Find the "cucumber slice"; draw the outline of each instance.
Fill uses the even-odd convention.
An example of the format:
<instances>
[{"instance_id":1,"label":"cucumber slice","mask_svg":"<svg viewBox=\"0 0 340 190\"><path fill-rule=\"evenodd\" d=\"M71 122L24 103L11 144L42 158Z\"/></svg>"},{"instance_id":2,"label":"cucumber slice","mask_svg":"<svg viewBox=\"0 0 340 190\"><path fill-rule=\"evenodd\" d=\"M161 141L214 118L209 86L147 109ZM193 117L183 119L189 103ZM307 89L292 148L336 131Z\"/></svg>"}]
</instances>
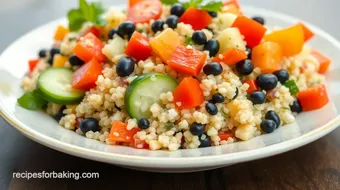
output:
<instances>
[{"instance_id":1,"label":"cucumber slice","mask_svg":"<svg viewBox=\"0 0 340 190\"><path fill-rule=\"evenodd\" d=\"M165 93L170 91L174 91L174 90L178 85L177 81L167 75L162 74L150 73L151 74L146 74L138 77L131 82L126 91L125 96L125 103L127 111L130 117L134 118L138 120L144 118L149 118L151 115L150 107L155 103L159 102L159 97L161 93Z\"/></svg>"},{"instance_id":2,"label":"cucumber slice","mask_svg":"<svg viewBox=\"0 0 340 190\"><path fill-rule=\"evenodd\" d=\"M40 74L38 81L38 88L39 92L43 95L43 98L50 102L58 104L62 104L64 105L78 103L83 99L84 95L84 91L77 90L72 88L72 76L73 72L69 69L63 68L49 68Z\"/></svg>"}]
</instances>

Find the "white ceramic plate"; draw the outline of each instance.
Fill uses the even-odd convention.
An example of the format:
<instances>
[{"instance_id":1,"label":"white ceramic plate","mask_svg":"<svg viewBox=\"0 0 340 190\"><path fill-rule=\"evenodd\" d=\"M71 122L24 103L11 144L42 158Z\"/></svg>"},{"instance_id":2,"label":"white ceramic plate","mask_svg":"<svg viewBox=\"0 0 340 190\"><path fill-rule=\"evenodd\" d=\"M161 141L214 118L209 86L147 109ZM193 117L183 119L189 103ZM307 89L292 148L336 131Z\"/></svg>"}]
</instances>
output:
<instances>
[{"instance_id":1,"label":"white ceramic plate","mask_svg":"<svg viewBox=\"0 0 340 190\"><path fill-rule=\"evenodd\" d=\"M0 58L0 110L3 117L20 132L35 141L52 148L69 154L89 159L141 170L164 172L185 172L211 169L270 156L291 150L311 142L327 134L336 128L340 123L339 111L340 107L340 74L340 49L340 45L338 41L320 29L307 23L310 28L316 33L316 37L311 41L311 45L330 56L333 61L331 69L327 74L327 84L331 102L323 108L316 111L303 113L298 116L295 123L281 127L272 134L259 136L248 141L221 146L189 150L180 150L175 152L140 150L128 147L107 145L84 137L58 126L54 119L41 112L27 111L16 104L17 98L21 96L23 92L20 88L20 82L28 69L27 60L36 57L37 51L41 48L47 48L51 46L55 27L61 23L66 23L65 19L61 19L49 23L30 32L16 41L4 51ZM284 27L298 22L299 20L282 14L257 8L244 7L244 12L250 16L259 14L265 17L268 25L275 25Z\"/></svg>"}]
</instances>

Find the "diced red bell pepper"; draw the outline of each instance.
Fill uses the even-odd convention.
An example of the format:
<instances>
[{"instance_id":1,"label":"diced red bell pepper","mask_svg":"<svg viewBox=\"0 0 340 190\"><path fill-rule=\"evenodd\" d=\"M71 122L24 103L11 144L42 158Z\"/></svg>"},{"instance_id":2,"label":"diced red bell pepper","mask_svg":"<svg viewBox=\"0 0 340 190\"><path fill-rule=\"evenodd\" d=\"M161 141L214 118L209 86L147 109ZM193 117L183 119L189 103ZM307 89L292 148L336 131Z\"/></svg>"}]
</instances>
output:
<instances>
[{"instance_id":1,"label":"diced red bell pepper","mask_svg":"<svg viewBox=\"0 0 340 190\"><path fill-rule=\"evenodd\" d=\"M37 59L32 59L28 61L29 68L29 72L32 72L39 62L41 60Z\"/></svg>"},{"instance_id":2,"label":"diced red bell pepper","mask_svg":"<svg viewBox=\"0 0 340 190\"><path fill-rule=\"evenodd\" d=\"M329 67L331 63L331 59L329 58L325 55L321 53L316 50L312 50L311 54L318 60L320 64L318 72L322 74L327 72Z\"/></svg>"},{"instance_id":3,"label":"diced red bell pepper","mask_svg":"<svg viewBox=\"0 0 340 190\"><path fill-rule=\"evenodd\" d=\"M73 53L78 57L85 62L88 62L92 60L92 59L96 59L99 62L103 62L105 57L102 52L102 47L103 49L104 45L94 34L90 33L87 33L83 38L82 36L76 45L73 50Z\"/></svg>"},{"instance_id":4,"label":"diced red bell pepper","mask_svg":"<svg viewBox=\"0 0 340 190\"><path fill-rule=\"evenodd\" d=\"M93 26L87 30L84 34L83 36L85 36L89 33L91 33L97 37L98 38L100 38L101 34L101 29L99 27Z\"/></svg>"},{"instance_id":5,"label":"diced red bell pepper","mask_svg":"<svg viewBox=\"0 0 340 190\"><path fill-rule=\"evenodd\" d=\"M130 130L127 129L127 124L123 122L119 121L114 121L111 128L109 136L109 140L116 142L132 143L134 140L134 135L138 132L141 130L138 128L134 128Z\"/></svg>"},{"instance_id":6,"label":"diced red bell pepper","mask_svg":"<svg viewBox=\"0 0 340 190\"><path fill-rule=\"evenodd\" d=\"M178 109L189 109L194 108L200 105L204 102L204 98L202 90L198 81L195 79L191 77L187 77L182 80L173 93L174 99L175 104Z\"/></svg>"},{"instance_id":7,"label":"diced red bell pepper","mask_svg":"<svg viewBox=\"0 0 340 190\"><path fill-rule=\"evenodd\" d=\"M95 59L94 59L89 62L83 65L73 73L72 82L72 87L76 89L85 90L87 90L96 86L96 83L98 76L102 74L102 69L103 69L100 63Z\"/></svg>"},{"instance_id":8,"label":"diced red bell pepper","mask_svg":"<svg viewBox=\"0 0 340 190\"><path fill-rule=\"evenodd\" d=\"M227 65L232 65L237 63L241 61L246 59L247 58L247 54L243 51L239 50L235 48L232 48L223 53L221 57L219 55L215 57L210 61L214 62L218 62L218 63L222 62Z\"/></svg>"},{"instance_id":9,"label":"diced red bell pepper","mask_svg":"<svg viewBox=\"0 0 340 190\"><path fill-rule=\"evenodd\" d=\"M323 84L321 84L305 90L301 91L297 94L297 96L301 104L303 111L309 111L319 109L326 105L329 101L328 95L327 93L326 86Z\"/></svg>"},{"instance_id":10,"label":"diced red bell pepper","mask_svg":"<svg viewBox=\"0 0 340 190\"><path fill-rule=\"evenodd\" d=\"M221 141L223 140L227 140L231 137L233 137L233 134L230 132L227 133L219 134L218 135Z\"/></svg>"},{"instance_id":11,"label":"diced red bell pepper","mask_svg":"<svg viewBox=\"0 0 340 190\"><path fill-rule=\"evenodd\" d=\"M304 35L304 42L306 42L310 40L310 39L314 37L314 33L306 26L302 23L301 22L296 25L300 25L302 28Z\"/></svg>"},{"instance_id":12,"label":"diced red bell pepper","mask_svg":"<svg viewBox=\"0 0 340 190\"><path fill-rule=\"evenodd\" d=\"M137 139L134 139L133 143L133 147L137 148L138 149L149 149L149 143L148 145L145 141Z\"/></svg>"},{"instance_id":13,"label":"diced red bell pepper","mask_svg":"<svg viewBox=\"0 0 340 190\"><path fill-rule=\"evenodd\" d=\"M194 76L198 76L205 62L207 55L206 53L196 50L192 48L189 49L183 46L178 46L175 51L167 62L168 65L172 68L178 72L180 72Z\"/></svg>"},{"instance_id":14,"label":"diced red bell pepper","mask_svg":"<svg viewBox=\"0 0 340 190\"><path fill-rule=\"evenodd\" d=\"M260 90L259 89L259 88L256 83L256 80L253 79L249 80L248 80L243 83L247 83L249 86L248 90L247 91L248 94L254 91Z\"/></svg>"},{"instance_id":15,"label":"diced red bell pepper","mask_svg":"<svg viewBox=\"0 0 340 190\"><path fill-rule=\"evenodd\" d=\"M152 49L146 37L143 36L143 35L136 31L133 34L129 41L129 42L125 50L125 54L134 58L138 60L146 60L150 55L151 57Z\"/></svg>"},{"instance_id":16,"label":"diced red bell pepper","mask_svg":"<svg viewBox=\"0 0 340 190\"><path fill-rule=\"evenodd\" d=\"M245 41L247 42L247 46L251 47L251 48L259 44L264 36L267 29L264 26L257 22L247 17L243 16L238 16L236 20L234 22L232 26L233 27L235 27L239 29L241 34L245 37Z\"/></svg>"},{"instance_id":17,"label":"diced red bell pepper","mask_svg":"<svg viewBox=\"0 0 340 190\"><path fill-rule=\"evenodd\" d=\"M182 22L186 24L190 24L194 30L199 30L203 29L208 26L211 22L212 21L212 17L209 15L207 11L194 8L190 7L192 8L188 8L181 17L180 16L179 22Z\"/></svg>"},{"instance_id":18,"label":"diced red bell pepper","mask_svg":"<svg viewBox=\"0 0 340 190\"><path fill-rule=\"evenodd\" d=\"M226 0L225 2L224 0L223 6L221 12L226 13L232 13L236 15L242 15L242 13L240 5L238 1L239 0Z\"/></svg>"}]
</instances>

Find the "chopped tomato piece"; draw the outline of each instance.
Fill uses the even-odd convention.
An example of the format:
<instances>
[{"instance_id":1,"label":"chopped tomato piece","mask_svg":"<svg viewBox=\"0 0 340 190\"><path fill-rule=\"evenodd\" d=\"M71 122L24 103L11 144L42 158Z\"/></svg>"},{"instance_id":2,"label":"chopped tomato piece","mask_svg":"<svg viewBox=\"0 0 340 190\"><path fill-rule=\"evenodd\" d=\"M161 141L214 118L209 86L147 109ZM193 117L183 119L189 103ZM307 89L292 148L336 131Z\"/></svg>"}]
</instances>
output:
<instances>
[{"instance_id":1,"label":"chopped tomato piece","mask_svg":"<svg viewBox=\"0 0 340 190\"><path fill-rule=\"evenodd\" d=\"M329 58L325 55L321 53L316 50L312 50L311 54L318 60L320 64L318 72L322 74L327 72L329 67L331 63L331 59Z\"/></svg>"},{"instance_id":2,"label":"chopped tomato piece","mask_svg":"<svg viewBox=\"0 0 340 190\"><path fill-rule=\"evenodd\" d=\"M53 67L64 67L64 64L68 61L68 57L64 56L60 54L56 54L53 58Z\"/></svg>"},{"instance_id":3,"label":"chopped tomato piece","mask_svg":"<svg viewBox=\"0 0 340 190\"><path fill-rule=\"evenodd\" d=\"M94 26L93 26L87 30L84 34L83 36L87 35L88 33L92 33L94 35L98 38L100 38L101 34L101 28Z\"/></svg>"},{"instance_id":4,"label":"chopped tomato piece","mask_svg":"<svg viewBox=\"0 0 340 190\"><path fill-rule=\"evenodd\" d=\"M234 22L232 26L233 27L235 27L239 29L241 34L245 37L245 41L246 41L248 46L252 48L260 43L267 29L264 26L257 22L251 19L244 16L238 16L236 20Z\"/></svg>"},{"instance_id":5,"label":"chopped tomato piece","mask_svg":"<svg viewBox=\"0 0 340 190\"><path fill-rule=\"evenodd\" d=\"M198 76L205 62L207 55L207 54L197 50L193 49L194 48L189 49L183 46L178 46L177 48L171 57L167 62L168 65L172 68L178 72L180 72L194 76Z\"/></svg>"},{"instance_id":6,"label":"chopped tomato piece","mask_svg":"<svg viewBox=\"0 0 340 190\"><path fill-rule=\"evenodd\" d=\"M100 63L96 60L94 59L89 62L85 64L78 69L73 73L72 82L72 87L76 89L85 90L87 90L96 86L96 82L99 75L101 75L102 71L102 67Z\"/></svg>"},{"instance_id":7,"label":"chopped tomato piece","mask_svg":"<svg viewBox=\"0 0 340 190\"><path fill-rule=\"evenodd\" d=\"M142 1L134 3L133 4L130 8L129 8L127 16L127 20L129 20L135 23L148 23L151 19L156 20L160 18L162 11L162 5L160 1L158 0L144 0L146 1Z\"/></svg>"},{"instance_id":8,"label":"chopped tomato piece","mask_svg":"<svg viewBox=\"0 0 340 190\"><path fill-rule=\"evenodd\" d=\"M169 28L165 30L160 34L149 41L150 44L152 48L156 55L160 57L163 62L167 62L175 51L177 47L181 44L180 39L177 33L172 30L172 29Z\"/></svg>"},{"instance_id":9,"label":"chopped tomato piece","mask_svg":"<svg viewBox=\"0 0 340 190\"><path fill-rule=\"evenodd\" d=\"M63 40L68 33L69 33L69 29L61 25L60 24L57 28L57 29L54 36L54 40L57 41L63 41Z\"/></svg>"},{"instance_id":10,"label":"chopped tomato piece","mask_svg":"<svg viewBox=\"0 0 340 190\"><path fill-rule=\"evenodd\" d=\"M222 11L220 12L227 13L232 13L236 15L242 15L242 13L240 5L238 1L239 0L228 0L223 3Z\"/></svg>"},{"instance_id":11,"label":"chopped tomato piece","mask_svg":"<svg viewBox=\"0 0 340 190\"><path fill-rule=\"evenodd\" d=\"M304 33L301 26L299 25L294 25L294 26L283 29L272 33L267 35L264 37L265 41L269 41L278 43L281 46L283 55L284 56L286 57L293 56L301 52L304 42Z\"/></svg>"},{"instance_id":12,"label":"chopped tomato piece","mask_svg":"<svg viewBox=\"0 0 340 190\"><path fill-rule=\"evenodd\" d=\"M204 98L202 90L198 81L195 79L191 77L187 77L182 80L173 93L174 99L175 104L178 109L189 109L194 108L200 105L204 102Z\"/></svg>"},{"instance_id":13,"label":"chopped tomato piece","mask_svg":"<svg viewBox=\"0 0 340 190\"><path fill-rule=\"evenodd\" d=\"M306 26L302 23L301 22L296 25L300 25L302 28L304 35L304 42L306 42L310 40L310 39L314 37L314 33Z\"/></svg>"},{"instance_id":14,"label":"chopped tomato piece","mask_svg":"<svg viewBox=\"0 0 340 190\"><path fill-rule=\"evenodd\" d=\"M257 46L252 49L252 61L254 65L254 67L258 67L260 68L262 73L272 73L276 71L281 69L282 52L281 47L280 45L274 42L265 42Z\"/></svg>"},{"instance_id":15,"label":"chopped tomato piece","mask_svg":"<svg viewBox=\"0 0 340 190\"><path fill-rule=\"evenodd\" d=\"M41 60L37 59L32 59L28 61L29 69L30 72L32 72L35 68L39 62Z\"/></svg>"},{"instance_id":16,"label":"chopped tomato piece","mask_svg":"<svg viewBox=\"0 0 340 190\"><path fill-rule=\"evenodd\" d=\"M223 140L227 140L231 137L233 137L233 135L230 131L229 133L218 134L219 137L221 141Z\"/></svg>"},{"instance_id":17,"label":"chopped tomato piece","mask_svg":"<svg viewBox=\"0 0 340 190\"><path fill-rule=\"evenodd\" d=\"M128 44L125 50L125 54L134 58L138 60L145 60L151 55L152 51L152 49L146 37L145 37L141 34L138 32L134 32L131 38L130 39Z\"/></svg>"},{"instance_id":18,"label":"chopped tomato piece","mask_svg":"<svg viewBox=\"0 0 340 190\"><path fill-rule=\"evenodd\" d=\"M259 89L259 88L256 83L256 80L252 79L253 80L248 80L243 83L247 83L249 86L248 90L247 91L248 94L254 91L260 90Z\"/></svg>"},{"instance_id":19,"label":"chopped tomato piece","mask_svg":"<svg viewBox=\"0 0 340 190\"><path fill-rule=\"evenodd\" d=\"M129 7L133 7L134 4L135 6L135 4L143 1L147 1L145 0L128 0L128 5Z\"/></svg>"},{"instance_id":20,"label":"chopped tomato piece","mask_svg":"<svg viewBox=\"0 0 340 190\"><path fill-rule=\"evenodd\" d=\"M114 121L111 128L109 136L109 140L111 140L117 142L121 142L132 143L134 140L134 135L141 129L137 128L134 128L130 130L127 129L127 124L123 122L119 121Z\"/></svg>"},{"instance_id":21,"label":"chopped tomato piece","mask_svg":"<svg viewBox=\"0 0 340 190\"><path fill-rule=\"evenodd\" d=\"M323 84L321 84L305 90L301 91L297 94L297 96L301 104L303 111L309 111L319 109L326 105L329 101L328 95L327 93L326 86Z\"/></svg>"},{"instance_id":22,"label":"chopped tomato piece","mask_svg":"<svg viewBox=\"0 0 340 190\"><path fill-rule=\"evenodd\" d=\"M102 47L103 49L104 45L96 36L91 33L87 33L83 38L82 36L76 45L73 50L73 53L78 57L85 62L88 62L92 60L92 59L96 59L99 63L100 62L104 61L104 56L102 52Z\"/></svg>"},{"instance_id":23,"label":"chopped tomato piece","mask_svg":"<svg viewBox=\"0 0 340 190\"><path fill-rule=\"evenodd\" d=\"M148 145L145 141L137 139L134 139L133 143L133 147L137 148L138 149L149 149L149 143Z\"/></svg>"},{"instance_id":24,"label":"chopped tomato piece","mask_svg":"<svg viewBox=\"0 0 340 190\"><path fill-rule=\"evenodd\" d=\"M212 17L209 15L207 11L194 8L191 7L186 10L183 15L179 18L179 22L182 22L186 24L190 24L194 30L199 30L203 29L208 26L211 22L212 21Z\"/></svg>"},{"instance_id":25,"label":"chopped tomato piece","mask_svg":"<svg viewBox=\"0 0 340 190\"><path fill-rule=\"evenodd\" d=\"M224 53L217 56L210 61L215 62L222 62L227 65L230 65L235 64L241 61L246 59L247 58L247 54L243 51L237 49L237 48L234 48L230 49L225 52Z\"/></svg>"}]
</instances>

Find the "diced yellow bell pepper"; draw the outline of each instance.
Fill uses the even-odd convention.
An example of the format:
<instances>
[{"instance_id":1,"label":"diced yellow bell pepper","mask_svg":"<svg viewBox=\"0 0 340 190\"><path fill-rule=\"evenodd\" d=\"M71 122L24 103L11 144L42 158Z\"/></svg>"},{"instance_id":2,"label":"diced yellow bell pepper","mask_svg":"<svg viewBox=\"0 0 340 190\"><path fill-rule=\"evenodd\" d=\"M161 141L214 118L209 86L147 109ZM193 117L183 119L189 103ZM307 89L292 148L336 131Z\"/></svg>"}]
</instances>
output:
<instances>
[{"instance_id":1,"label":"diced yellow bell pepper","mask_svg":"<svg viewBox=\"0 0 340 190\"><path fill-rule=\"evenodd\" d=\"M54 40L57 41L63 41L63 40L69 32L69 29L61 25L60 24L57 28L57 29L54 36Z\"/></svg>"},{"instance_id":2,"label":"diced yellow bell pepper","mask_svg":"<svg viewBox=\"0 0 340 190\"><path fill-rule=\"evenodd\" d=\"M53 67L56 68L64 67L65 63L68 61L68 57L58 54L56 54L55 56L54 54L53 63Z\"/></svg>"}]
</instances>

